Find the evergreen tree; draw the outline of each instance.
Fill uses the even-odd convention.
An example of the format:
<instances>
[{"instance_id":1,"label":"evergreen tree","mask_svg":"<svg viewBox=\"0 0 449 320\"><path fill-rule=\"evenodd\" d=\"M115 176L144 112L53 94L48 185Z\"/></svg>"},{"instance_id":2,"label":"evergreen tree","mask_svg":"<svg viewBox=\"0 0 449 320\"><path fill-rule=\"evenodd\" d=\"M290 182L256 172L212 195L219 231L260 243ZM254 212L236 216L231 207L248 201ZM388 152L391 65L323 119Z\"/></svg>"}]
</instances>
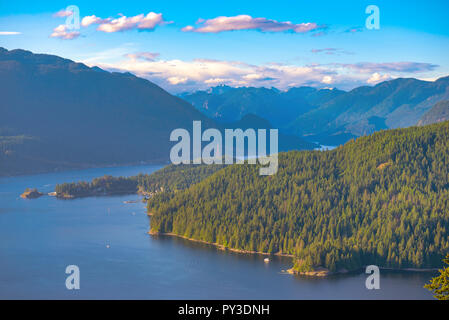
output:
<instances>
[{"instance_id":1,"label":"evergreen tree","mask_svg":"<svg viewBox=\"0 0 449 320\"><path fill-rule=\"evenodd\" d=\"M425 288L433 292L434 296L439 300L449 300L449 267L447 267L439 271L440 275L439 276L432 279L429 284L425 285ZM449 265L449 253L443 261L447 264Z\"/></svg>"}]
</instances>

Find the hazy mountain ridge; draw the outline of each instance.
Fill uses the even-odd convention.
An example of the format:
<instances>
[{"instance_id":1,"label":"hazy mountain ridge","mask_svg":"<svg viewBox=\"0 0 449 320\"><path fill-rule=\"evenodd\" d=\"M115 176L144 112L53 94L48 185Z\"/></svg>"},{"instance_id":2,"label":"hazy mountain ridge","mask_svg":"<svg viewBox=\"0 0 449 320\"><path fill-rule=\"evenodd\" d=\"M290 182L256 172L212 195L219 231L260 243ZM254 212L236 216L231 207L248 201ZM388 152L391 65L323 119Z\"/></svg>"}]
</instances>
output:
<instances>
[{"instance_id":1,"label":"hazy mountain ridge","mask_svg":"<svg viewBox=\"0 0 449 320\"><path fill-rule=\"evenodd\" d=\"M271 123L267 120L260 117L256 115L250 113L243 116L239 121L228 123L224 123L223 126L230 129L235 129L239 128L243 130L249 129L253 129L257 131L259 129L267 129L267 138L269 134L268 129L275 129ZM278 148L279 152L293 150L292 146L296 146L296 150L304 150L315 149L319 147L319 145L305 140L297 136L293 135L285 134L279 131L278 138ZM271 142L267 141L267 148L270 148L270 143Z\"/></svg>"},{"instance_id":2,"label":"hazy mountain ridge","mask_svg":"<svg viewBox=\"0 0 449 320\"><path fill-rule=\"evenodd\" d=\"M52 55L36 54L23 50L12 50L0 49L0 94L2 98L0 108L0 129L12 136L26 135L34 138L34 143L24 150L19 148L21 152L10 151L15 157L3 153L1 157L3 164L9 163L7 174L31 172L59 168L130 163L143 161L164 162L168 160L170 143L169 138L170 132L178 127L191 128L193 120L201 120L204 127L215 126L214 122L193 108L190 104L179 98L173 96L149 81L134 76L128 73L111 73L95 67L91 68L79 63Z\"/></svg>"},{"instance_id":3,"label":"hazy mountain ridge","mask_svg":"<svg viewBox=\"0 0 449 320\"><path fill-rule=\"evenodd\" d=\"M325 89L319 90L309 87L293 88L288 91L283 92L275 88L264 88L244 87L234 88L226 86L218 86L205 91L198 91L191 93L184 93L179 96L188 101L203 113L221 122L228 122L237 121L247 114L254 114L258 116L269 120L275 127L279 128L283 127L298 116L315 108L317 103L323 103L342 93L342 91Z\"/></svg>"},{"instance_id":4,"label":"hazy mountain ridge","mask_svg":"<svg viewBox=\"0 0 449 320\"><path fill-rule=\"evenodd\" d=\"M309 87L292 88L284 92L275 89L259 88L232 88L225 86L220 86L204 91L183 94L182 98L190 102L198 109L211 117L221 121L228 119L237 120L246 114L252 113L270 120L273 124L284 132L305 137L312 141L319 141L324 144L341 144L352 138L372 133L378 130L413 126L434 105L440 101L449 99L449 76L433 82L419 80L411 78L400 78L380 83L374 86L362 86L347 92L336 89L317 89Z\"/></svg>"},{"instance_id":5,"label":"hazy mountain ridge","mask_svg":"<svg viewBox=\"0 0 449 320\"><path fill-rule=\"evenodd\" d=\"M373 87L363 87L357 88L328 102L322 106L299 117L289 127L290 131L302 135L332 135L341 132L347 133L357 136L366 135L381 129L413 126L436 102L447 99L449 95L449 76L433 82L422 81L414 79L399 79L383 82ZM374 116L384 122L380 126L370 122Z\"/></svg>"},{"instance_id":6,"label":"hazy mountain ridge","mask_svg":"<svg viewBox=\"0 0 449 320\"><path fill-rule=\"evenodd\" d=\"M447 101L442 101L438 103L423 116L418 123L419 126L431 124L441 122L448 121L449 119L449 101L445 100Z\"/></svg>"}]
</instances>

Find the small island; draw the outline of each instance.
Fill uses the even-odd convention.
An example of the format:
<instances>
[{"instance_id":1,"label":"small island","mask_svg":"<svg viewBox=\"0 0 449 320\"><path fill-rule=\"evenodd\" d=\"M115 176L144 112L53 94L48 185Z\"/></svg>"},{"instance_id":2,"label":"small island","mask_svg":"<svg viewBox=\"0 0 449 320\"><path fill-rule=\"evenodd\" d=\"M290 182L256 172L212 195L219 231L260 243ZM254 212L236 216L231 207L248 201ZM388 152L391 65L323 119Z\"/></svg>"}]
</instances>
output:
<instances>
[{"instance_id":1,"label":"small island","mask_svg":"<svg viewBox=\"0 0 449 320\"><path fill-rule=\"evenodd\" d=\"M40 197L44 195L44 194L40 192L36 189L32 189L28 188L20 195L21 198L26 199L35 199Z\"/></svg>"}]
</instances>

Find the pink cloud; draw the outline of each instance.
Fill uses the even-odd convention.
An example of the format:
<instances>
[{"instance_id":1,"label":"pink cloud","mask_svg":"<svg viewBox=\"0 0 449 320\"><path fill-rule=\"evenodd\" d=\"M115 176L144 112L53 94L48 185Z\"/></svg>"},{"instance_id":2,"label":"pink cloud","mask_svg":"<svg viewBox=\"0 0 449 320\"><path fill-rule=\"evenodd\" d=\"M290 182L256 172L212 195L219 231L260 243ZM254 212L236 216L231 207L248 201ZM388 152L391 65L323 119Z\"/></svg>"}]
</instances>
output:
<instances>
[{"instance_id":1,"label":"pink cloud","mask_svg":"<svg viewBox=\"0 0 449 320\"><path fill-rule=\"evenodd\" d=\"M128 54L119 53L123 59L108 63L101 63L99 59L95 60L95 65L111 71L130 72L154 82L172 92L179 92L205 89L211 86L222 84L237 87L251 86L256 87L275 87L284 91L290 87L309 86L321 88L337 87L341 89L349 90L367 84L373 85L380 82L404 76L408 73L428 70L434 68L434 65L417 62L361 63L347 64L336 63L299 65L284 63L249 64L242 61L231 61L208 59L181 60L177 59L168 60L160 59L157 54L149 52L136 52ZM94 64L85 61L89 66ZM324 50L333 48L317 49L315 50Z\"/></svg>"},{"instance_id":2,"label":"pink cloud","mask_svg":"<svg viewBox=\"0 0 449 320\"><path fill-rule=\"evenodd\" d=\"M146 52L138 52L134 53L126 54L125 56L133 60L137 60L138 59L146 61L155 61L157 57L159 57L160 54L158 53Z\"/></svg>"},{"instance_id":3,"label":"pink cloud","mask_svg":"<svg viewBox=\"0 0 449 320\"><path fill-rule=\"evenodd\" d=\"M198 27L188 26L184 27L182 31L187 32L210 33L217 33L226 31L247 30L256 30L266 32L278 32L289 31L297 33L305 33L316 30L325 28L324 26L320 26L315 23L306 23L294 24L289 21L284 22L263 18L254 18L248 15L238 15L231 17L221 16L213 19L205 20L201 19L197 21Z\"/></svg>"},{"instance_id":4,"label":"pink cloud","mask_svg":"<svg viewBox=\"0 0 449 320\"><path fill-rule=\"evenodd\" d=\"M336 64L339 66L366 73L393 72L410 73L431 71L435 70L439 66L434 64L429 63L415 62L397 62L379 63L363 62L353 64Z\"/></svg>"},{"instance_id":5,"label":"pink cloud","mask_svg":"<svg viewBox=\"0 0 449 320\"><path fill-rule=\"evenodd\" d=\"M141 14L131 17L122 16L116 19L110 18L103 19L95 15L85 16L81 21L81 27L88 27L91 25L98 25L97 30L108 33L120 32L137 29L143 31L150 31L155 29L159 25L171 23L164 20L161 13L150 12L147 14ZM66 27L63 25L56 27L50 36L54 38L69 39L76 39L80 34L78 31L68 32ZM69 15L67 13L73 14L72 11L62 10L56 14L61 17Z\"/></svg>"},{"instance_id":6,"label":"pink cloud","mask_svg":"<svg viewBox=\"0 0 449 320\"><path fill-rule=\"evenodd\" d=\"M390 75L386 74L382 75L379 73L374 73L367 81L368 84L375 84L392 79L392 78Z\"/></svg>"},{"instance_id":7,"label":"pink cloud","mask_svg":"<svg viewBox=\"0 0 449 320\"><path fill-rule=\"evenodd\" d=\"M64 9L63 9L59 11L52 15L55 17L67 17L73 15L73 11L68 10Z\"/></svg>"},{"instance_id":8,"label":"pink cloud","mask_svg":"<svg viewBox=\"0 0 449 320\"><path fill-rule=\"evenodd\" d=\"M348 29L344 32L349 33L354 33L363 32L363 28L359 27L353 27Z\"/></svg>"},{"instance_id":9,"label":"pink cloud","mask_svg":"<svg viewBox=\"0 0 449 320\"><path fill-rule=\"evenodd\" d=\"M354 54L352 53L339 48L324 48L322 49L312 49L311 52L315 54L322 54L331 55L350 54Z\"/></svg>"},{"instance_id":10,"label":"pink cloud","mask_svg":"<svg viewBox=\"0 0 449 320\"><path fill-rule=\"evenodd\" d=\"M68 31L67 26L65 25L60 25L54 29L52 34L49 36L53 38L58 38L66 40L72 40L79 37L80 35L81 34L77 31Z\"/></svg>"},{"instance_id":11,"label":"pink cloud","mask_svg":"<svg viewBox=\"0 0 449 320\"><path fill-rule=\"evenodd\" d=\"M141 14L131 17L122 16L119 18L114 19L110 18L104 19L97 17L95 15L84 17L82 20L82 26L86 27L92 24L98 24L97 30L108 33L120 32L125 31L137 29L138 30L146 30L150 31L155 29L157 25L161 25L169 22L164 21L161 13L150 12L147 15Z\"/></svg>"},{"instance_id":12,"label":"pink cloud","mask_svg":"<svg viewBox=\"0 0 449 320\"><path fill-rule=\"evenodd\" d=\"M320 53L331 54L335 54L336 52L340 50L341 49L335 48L325 48L323 49L312 49L311 52L314 53Z\"/></svg>"},{"instance_id":13,"label":"pink cloud","mask_svg":"<svg viewBox=\"0 0 449 320\"><path fill-rule=\"evenodd\" d=\"M108 19L102 19L94 15L90 15L92 16L87 16L82 19L81 24L83 27L87 27L93 24L97 24L106 23L110 20Z\"/></svg>"}]
</instances>

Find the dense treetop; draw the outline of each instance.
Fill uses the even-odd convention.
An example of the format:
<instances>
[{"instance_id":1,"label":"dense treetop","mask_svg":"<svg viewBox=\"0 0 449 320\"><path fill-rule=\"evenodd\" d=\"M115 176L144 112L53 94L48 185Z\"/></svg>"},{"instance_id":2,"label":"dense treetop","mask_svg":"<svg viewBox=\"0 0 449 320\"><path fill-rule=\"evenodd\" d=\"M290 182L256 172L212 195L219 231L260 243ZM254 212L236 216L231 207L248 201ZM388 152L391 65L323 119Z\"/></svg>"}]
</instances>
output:
<instances>
[{"instance_id":1,"label":"dense treetop","mask_svg":"<svg viewBox=\"0 0 449 320\"><path fill-rule=\"evenodd\" d=\"M428 290L433 292L435 298L439 300L449 300L449 253L443 261L447 266L439 271L440 275L432 279L429 284L424 285Z\"/></svg>"}]
</instances>

